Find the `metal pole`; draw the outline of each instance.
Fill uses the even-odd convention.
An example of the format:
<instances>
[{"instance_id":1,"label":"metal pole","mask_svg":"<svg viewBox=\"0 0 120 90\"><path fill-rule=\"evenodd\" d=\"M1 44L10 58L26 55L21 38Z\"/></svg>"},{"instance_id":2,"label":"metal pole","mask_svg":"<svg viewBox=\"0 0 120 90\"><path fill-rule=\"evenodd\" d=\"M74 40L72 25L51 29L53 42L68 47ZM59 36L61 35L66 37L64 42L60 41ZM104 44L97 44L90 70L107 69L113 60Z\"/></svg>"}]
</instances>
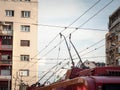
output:
<instances>
[{"instance_id":1,"label":"metal pole","mask_svg":"<svg viewBox=\"0 0 120 90\"><path fill-rule=\"evenodd\" d=\"M60 33L60 36L63 36L65 41L66 45L67 46L70 57L72 64L73 68L75 66L72 56L70 52L70 48L69 47L66 39L65 36Z\"/></svg>"},{"instance_id":2,"label":"metal pole","mask_svg":"<svg viewBox=\"0 0 120 90\"><path fill-rule=\"evenodd\" d=\"M84 63L83 63L79 54L73 43L72 43L72 41L71 41L71 33L69 37L69 40L74 49L81 63L81 65L80 66L83 68L84 68ZM82 65L82 66L81 66Z\"/></svg>"}]
</instances>

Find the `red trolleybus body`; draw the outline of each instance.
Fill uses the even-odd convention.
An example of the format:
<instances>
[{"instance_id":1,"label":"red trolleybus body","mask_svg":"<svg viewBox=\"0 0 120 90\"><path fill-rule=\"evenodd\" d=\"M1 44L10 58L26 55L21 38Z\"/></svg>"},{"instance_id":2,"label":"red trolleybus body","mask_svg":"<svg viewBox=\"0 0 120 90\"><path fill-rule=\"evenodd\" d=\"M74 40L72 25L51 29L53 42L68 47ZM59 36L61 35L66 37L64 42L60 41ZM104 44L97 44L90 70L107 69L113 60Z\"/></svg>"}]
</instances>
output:
<instances>
[{"instance_id":1,"label":"red trolleybus body","mask_svg":"<svg viewBox=\"0 0 120 90\"><path fill-rule=\"evenodd\" d=\"M70 69L68 74L67 72L66 79L62 81L56 82L47 86L37 87L29 87L28 90L120 90L120 67L98 67L100 68L88 69L83 70L75 69L71 70L70 72Z\"/></svg>"}]
</instances>

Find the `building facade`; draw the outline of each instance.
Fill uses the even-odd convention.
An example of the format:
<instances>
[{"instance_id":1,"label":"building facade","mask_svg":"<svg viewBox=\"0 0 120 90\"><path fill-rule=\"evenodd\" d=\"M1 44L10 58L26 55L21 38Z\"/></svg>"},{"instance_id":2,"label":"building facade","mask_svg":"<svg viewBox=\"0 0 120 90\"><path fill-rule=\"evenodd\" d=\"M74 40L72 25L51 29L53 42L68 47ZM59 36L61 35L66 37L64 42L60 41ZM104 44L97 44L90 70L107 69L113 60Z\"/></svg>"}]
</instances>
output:
<instances>
[{"instance_id":1,"label":"building facade","mask_svg":"<svg viewBox=\"0 0 120 90\"><path fill-rule=\"evenodd\" d=\"M23 84L26 85L31 85L37 81L38 77L38 65L36 57L33 57L36 55L37 51L37 34L38 26L37 28L38 18L38 0L0 0L0 90L19 90L19 89Z\"/></svg>"},{"instance_id":2,"label":"building facade","mask_svg":"<svg viewBox=\"0 0 120 90\"><path fill-rule=\"evenodd\" d=\"M118 66L119 65L120 67L120 7L114 12L113 13L109 18L109 27L108 25L109 31L106 35L106 64L109 66Z\"/></svg>"}]
</instances>

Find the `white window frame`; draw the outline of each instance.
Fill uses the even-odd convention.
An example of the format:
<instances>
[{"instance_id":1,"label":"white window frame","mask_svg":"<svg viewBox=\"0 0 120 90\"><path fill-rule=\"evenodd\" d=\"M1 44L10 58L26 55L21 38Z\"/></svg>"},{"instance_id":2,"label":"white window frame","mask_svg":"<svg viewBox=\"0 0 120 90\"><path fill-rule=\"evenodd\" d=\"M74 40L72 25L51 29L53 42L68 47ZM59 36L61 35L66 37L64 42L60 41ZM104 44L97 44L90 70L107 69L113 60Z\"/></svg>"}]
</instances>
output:
<instances>
[{"instance_id":1,"label":"white window frame","mask_svg":"<svg viewBox=\"0 0 120 90\"><path fill-rule=\"evenodd\" d=\"M21 17L25 18L29 18L31 16L31 12L29 11L21 11Z\"/></svg>"},{"instance_id":2,"label":"white window frame","mask_svg":"<svg viewBox=\"0 0 120 90\"><path fill-rule=\"evenodd\" d=\"M28 25L21 25L21 31L28 32L30 32L30 26Z\"/></svg>"},{"instance_id":3,"label":"white window frame","mask_svg":"<svg viewBox=\"0 0 120 90\"><path fill-rule=\"evenodd\" d=\"M21 55L21 61L29 61L30 57L29 55Z\"/></svg>"},{"instance_id":4,"label":"white window frame","mask_svg":"<svg viewBox=\"0 0 120 90\"><path fill-rule=\"evenodd\" d=\"M21 69L23 70L19 70L19 74L22 78L23 77L29 76L29 70L27 69Z\"/></svg>"},{"instance_id":5,"label":"white window frame","mask_svg":"<svg viewBox=\"0 0 120 90\"><path fill-rule=\"evenodd\" d=\"M5 15L9 17L13 17L14 15L14 10L5 10Z\"/></svg>"}]
</instances>

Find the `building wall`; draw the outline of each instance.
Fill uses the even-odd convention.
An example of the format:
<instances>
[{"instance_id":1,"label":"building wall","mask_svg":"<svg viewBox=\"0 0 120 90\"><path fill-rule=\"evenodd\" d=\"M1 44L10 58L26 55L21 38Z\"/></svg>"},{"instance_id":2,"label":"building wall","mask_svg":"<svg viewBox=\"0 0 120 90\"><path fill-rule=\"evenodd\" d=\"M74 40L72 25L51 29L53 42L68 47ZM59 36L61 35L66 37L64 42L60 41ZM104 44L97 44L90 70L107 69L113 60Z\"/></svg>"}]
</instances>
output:
<instances>
[{"instance_id":1,"label":"building wall","mask_svg":"<svg viewBox=\"0 0 120 90\"><path fill-rule=\"evenodd\" d=\"M22 82L26 84L30 85L36 82L38 77L37 62L37 57L33 58L31 58L35 56L37 52L37 32L38 12L38 4L37 2L38 0L25 1L17 0L0 0L0 21L5 22L3 21L9 22L13 22L13 42L12 59L12 90L18 90L20 83ZM5 16L5 10L14 10L14 15L13 17L9 17ZM21 11L30 11L30 17L26 18L21 17ZM21 25L29 26L30 27L30 31L28 32L21 31ZM30 42L30 46L21 46L21 40L29 40ZM29 55L29 60L27 61L21 61L21 55ZM23 73L20 72L20 70L29 70L29 74L28 76L24 76Z\"/></svg>"},{"instance_id":2,"label":"building wall","mask_svg":"<svg viewBox=\"0 0 120 90\"><path fill-rule=\"evenodd\" d=\"M106 62L108 66L115 66L120 65L120 6L109 18L109 28L108 26L109 30L109 31L106 35Z\"/></svg>"}]
</instances>

